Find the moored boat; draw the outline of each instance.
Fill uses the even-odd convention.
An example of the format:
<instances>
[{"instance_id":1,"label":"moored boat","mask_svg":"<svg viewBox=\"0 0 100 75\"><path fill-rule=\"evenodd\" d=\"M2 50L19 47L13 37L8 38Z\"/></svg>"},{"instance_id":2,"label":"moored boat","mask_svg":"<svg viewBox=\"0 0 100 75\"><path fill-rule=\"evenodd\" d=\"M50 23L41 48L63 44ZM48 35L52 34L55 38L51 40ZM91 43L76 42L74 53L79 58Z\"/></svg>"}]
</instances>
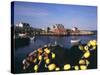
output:
<instances>
[{"instance_id":1,"label":"moored boat","mask_svg":"<svg viewBox=\"0 0 100 75\"><path fill-rule=\"evenodd\" d=\"M73 39L72 41L71 39L71 44L77 44L81 42L81 40L79 39Z\"/></svg>"},{"instance_id":2,"label":"moored boat","mask_svg":"<svg viewBox=\"0 0 100 75\"><path fill-rule=\"evenodd\" d=\"M31 41L35 39L35 36L31 37L30 38Z\"/></svg>"}]
</instances>

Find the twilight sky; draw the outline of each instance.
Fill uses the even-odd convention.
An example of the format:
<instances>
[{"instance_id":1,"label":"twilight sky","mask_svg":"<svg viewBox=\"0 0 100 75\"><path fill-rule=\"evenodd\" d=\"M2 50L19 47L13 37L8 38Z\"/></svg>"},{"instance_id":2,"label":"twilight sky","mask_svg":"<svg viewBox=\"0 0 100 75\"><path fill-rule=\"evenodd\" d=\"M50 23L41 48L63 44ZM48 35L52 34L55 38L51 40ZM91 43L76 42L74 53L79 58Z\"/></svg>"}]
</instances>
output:
<instances>
[{"instance_id":1,"label":"twilight sky","mask_svg":"<svg viewBox=\"0 0 100 75\"><path fill-rule=\"evenodd\" d=\"M21 2L15 2L14 5L14 24L16 24L20 22L23 22L28 23L32 26L38 28L44 28L48 26L51 26L55 24L63 24L65 28L69 28L78 27L79 29L86 30L96 30L97 28L97 7L95 6L86 6L74 5L70 5L64 4L66 5L60 4L49 4L41 3Z\"/></svg>"}]
</instances>

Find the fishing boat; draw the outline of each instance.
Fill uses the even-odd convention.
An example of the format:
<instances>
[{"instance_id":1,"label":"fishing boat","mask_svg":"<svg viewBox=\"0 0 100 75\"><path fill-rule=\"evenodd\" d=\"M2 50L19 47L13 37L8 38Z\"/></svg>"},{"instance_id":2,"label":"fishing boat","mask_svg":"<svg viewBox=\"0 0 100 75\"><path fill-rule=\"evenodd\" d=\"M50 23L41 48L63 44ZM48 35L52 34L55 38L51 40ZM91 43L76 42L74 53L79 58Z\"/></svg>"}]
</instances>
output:
<instances>
[{"instance_id":1,"label":"fishing boat","mask_svg":"<svg viewBox=\"0 0 100 75\"><path fill-rule=\"evenodd\" d=\"M71 44L76 44L80 43L81 40L79 39L72 39L71 42Z\"/></svg>"},{"instance_id":2,"label":"fishing boat","mask_svg":"<svg viewBox=\"0 0 100 75\"><path fill-rule=\"evenodd\" d=\"M31 41L35 39L35 36L31 37L30 38Z\"/></svg>"}]
</instances>

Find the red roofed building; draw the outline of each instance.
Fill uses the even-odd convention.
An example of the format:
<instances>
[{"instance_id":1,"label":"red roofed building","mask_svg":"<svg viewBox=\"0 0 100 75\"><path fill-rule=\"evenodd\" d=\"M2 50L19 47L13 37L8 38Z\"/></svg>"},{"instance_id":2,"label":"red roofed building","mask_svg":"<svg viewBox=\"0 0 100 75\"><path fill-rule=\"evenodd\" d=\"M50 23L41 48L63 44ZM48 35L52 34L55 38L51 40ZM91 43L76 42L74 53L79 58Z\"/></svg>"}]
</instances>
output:
<instances>
[{"instance_id":1,"label":"red roofed building","mask_svg":"<svg viewBox=\"0 0 100 75\"><path fill-rule=\"evenodd\" d=\"M65 34L66 32L66 31L63 25L61 24L55 24L57 25L53 25L52 32L58 34Z\"/></svg>"}]
</instances>

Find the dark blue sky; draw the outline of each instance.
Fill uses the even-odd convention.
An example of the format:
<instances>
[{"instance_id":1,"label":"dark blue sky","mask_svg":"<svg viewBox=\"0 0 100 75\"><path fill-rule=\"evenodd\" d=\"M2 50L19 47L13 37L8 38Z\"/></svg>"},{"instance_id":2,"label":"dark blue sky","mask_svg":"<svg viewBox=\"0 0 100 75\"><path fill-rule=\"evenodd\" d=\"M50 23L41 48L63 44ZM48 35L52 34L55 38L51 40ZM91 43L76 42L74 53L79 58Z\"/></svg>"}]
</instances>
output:
<instances>
[{"instance_id":1,"label":"dark blue sky","mask_svg":"<svg viewBox=\"0 0 100 75\"><path fill-rule=\"evenodd\" d=\"M21 2L15 2L14 5L15 9L14 10L14 24L16 24L20 22L24 22L28 23L32 26L38 28L38 27L41 28L43 27L44 28L48 26L52 26L54 24L59 24L59 23L64 25L66 27L64 28L69 28L78 27L79 29L92 30L96 30L97 28L97 7L95 6L87 6L73 5L69 5L65 4L67 5L57 4L49 4L41 3Z\"/></svg>"}]
</instances>

